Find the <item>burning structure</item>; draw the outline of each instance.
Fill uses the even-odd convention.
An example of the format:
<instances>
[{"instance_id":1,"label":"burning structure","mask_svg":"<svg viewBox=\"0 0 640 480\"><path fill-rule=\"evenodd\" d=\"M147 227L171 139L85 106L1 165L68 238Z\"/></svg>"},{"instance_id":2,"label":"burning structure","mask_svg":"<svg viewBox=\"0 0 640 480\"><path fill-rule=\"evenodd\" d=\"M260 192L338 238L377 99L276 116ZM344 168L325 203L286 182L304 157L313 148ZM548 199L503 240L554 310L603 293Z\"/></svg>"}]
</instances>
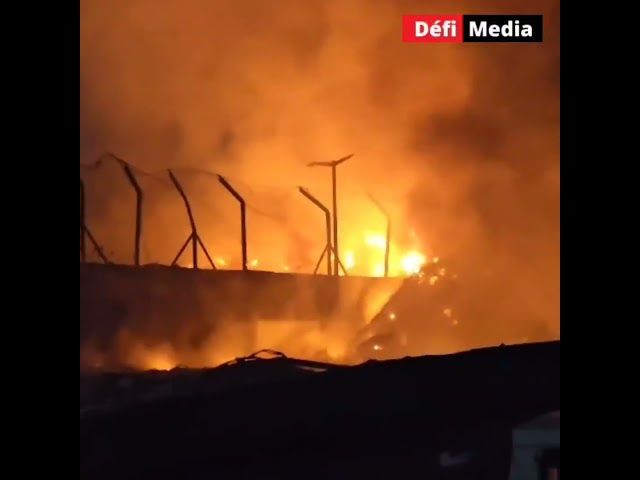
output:
<instances>
[{"instance_id":1,"label":"burning structure","mask_svg":"<svg viewBox=\"0 0 640 480\"><path fill-rule=\"evenodd\" d=\"M401 44L394 19L425 5L411 0L301 2L286 0L277 3L197 0L183 2L113 1L81 0L81 163L92 164L105 150L137 166L133 173L144 195L142 237L137 250L134 245L136 195L118 161L103 161L101 167L82 171L87 203L87 224L106 257L115 264L170 264L192 231L183 203L167 173L170 167L189 198L200 237L218 270L251 270L311 274L327 244L325 218L298 190L299 185L332 210L332 195L328 172L306 166L356 152L356 157L339 167L339 256L350 277L384 276L403 277L434 266L436 256L453 277L414 289L407 283L384 312L395 315L414 346L411 353L442 352L509 341L540 340L559 337L559 266L558 54L557 2L441 2L431 7L473 13L544 13L545 43L524 45L443 45L428 50ZM187 301L190 279L181 287L170 281L173 295L186 298L156 314L160 319L172 309L185 329L161 340L162 321L147 339L137 326L120 330L115 341L93 337L89 343L119 345L115 350L133 350L135 359L151 357L170 360L125 362L137 367L199 363L181 352L198 337L192 310L199 287ZM389 330L377 316L396 289L386 286L353 303L364 342ZM441 297L428 317L467 338L459 343L431 337L421 316L407 307L409 297L430 299L432 291ZM120 325L145 308L105 289L102 317ZM219 174L245 199L248 243L244 261L237 201L219 182ZM291 340L275 339L267 345L255 345L255 349L271 347L302 357ZM369 353L382 355L403 339L398 333L390 346L373 343ZM87 299L97 294L89 281L80 288ZM220 357L221 362L252 350L237 350ZM199 247L198 266L205 269L209 263ZM188 268L194 260L183 254L177 264ZM446 298L445 289L463 291L462 297ZM167 287L158 282L155 294L167 297ZM288 328L290 339L306 336ZM391 239L387 241L388 218L393 226ZM99 261L88 247L88 261Z\"/></svg>"},{"instance_id":2,"label":"burning structure","mask_svg":"<svg viewBox=\"0 0 640 480\"><path fill-rule=\"evenodd\" d=\"M294 357L356 364L366 359L455 351L494 344L559 338L559 56L557 1L434 2L429 8L470 13L543 13L546 20L543 45L444 45L424 51L400 43L396 17L425 7L415 0L350 0L255 2L200 0L169 2L149 0L81 0L81 163L89 165L105 151L113 151L128 162L108 161L82 171L87 224L108 265L81 263L81 368L170 370L177 366L208 367L265 347L280 350ZM409 426L415 437L429 431L453 449L480 444L499 446L481 458L499 457L504 470L512 423L557 407L555 343L466 356L490 364L481 377L455 368L422 383L422 370L442 360L371 364L280 385L224 395L164 400L137 416L138 410L81 420L81 472L94 479L109 474L128 453L108 441L130 436L124 425L133 417L132 434L145 449L136 470L144 473L149 454L168 462L153 473L178 472L185 463L210 461L208 440L224 438L215 461L218 474L232 479L234 458L251 458L251 479L295 442L301 432L307 440L301 446L332 447L337 459L349 447L361 453L417 462L428 445L403 436L397 425ZM300 186L331 210L332 187L323 174L305 165L355 151L359 156L340 169L338 242L326 240L326 216L300 193ZM158 445L146 440L193 423L181 415L192 411L203 428L193 428L193 456L172 444ZM330 242L345 268L326 268L341 276L311 275ZM300 450L289 473L299 479L299 467L327 461ZM537 364L492 360L519 350L540 360ZM121 169L136 164L131 170L145 203L136 210L136 191ZM238 199L223 188L221 177L239 194L248 232L238 220ZM332 428L353 417L352 433L337 440ZM167 170L178 180L192 205L189 216ZM445 403L469 415L439 420ZM336 467L375 474L367 461ZM446 436L474 424L473 440ZM197 255L175 257L187 238ZM481 478L501 478L495 470L479 470ZM483 388L504 381L512 390ZM472 396L483 402L470 406L462 401ZM495 416L501 428L482 423ZM87 262L99 261L88 248ZM430 449L432 461L442 452ZM237 239L249 236L242 249Z\"/></svg>"},{"instance_id":3,"label":"burning structure","mask_svg":"<svg viewBox=\"0 0 640 480\"><path fill-rule=\"evenodd\" d=\"M170 369L177 366L210 367L263 348L281 350L298 357L351 364L373 358L383 359L430 353L445 353L494 344L547 340L555 337L553 330L545 330L544 323L532 321L518 322L497 330L493 317L493 307L484 312L474 298L477 287L452 272L449 277L440 259L430 268L424 268L419 275L406 278L372 278L349 276L306 275L252 271L200 270L156 266L140 267L92 264L80 264L80 335L81 369Z\"/></svg>"}]
</instances>

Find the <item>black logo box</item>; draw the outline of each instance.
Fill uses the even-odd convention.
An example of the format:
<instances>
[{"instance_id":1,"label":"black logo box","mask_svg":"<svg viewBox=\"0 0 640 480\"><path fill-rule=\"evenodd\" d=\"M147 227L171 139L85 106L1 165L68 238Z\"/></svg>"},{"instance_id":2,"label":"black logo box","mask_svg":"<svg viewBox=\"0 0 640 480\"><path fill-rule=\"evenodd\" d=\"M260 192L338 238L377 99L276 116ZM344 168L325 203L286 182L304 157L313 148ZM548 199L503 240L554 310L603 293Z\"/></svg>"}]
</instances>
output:
<instances>
[{"instance_id":1,"label":"black logo box","mask_svg":"<svg viewBox=\"0 0 640 480\"><path fill-rule=\"evenodd\" d=\"M543 15L463 15L463 42L473 42L502 43L506 42L517 43L538 43L543 41ZM507 36L499 35L494 37L488 34L489 27L493 25L500 27L507 26L510 22L513 26L512 31L512 36ZM471 24L473 21L477 26L484 22L487 24L487 33L482 36L471 36ZM532 37L515 36L516 30L515 25L517 22L521 31L524 25L530 25L532 30Z\"/></svg>"}]
</instances>

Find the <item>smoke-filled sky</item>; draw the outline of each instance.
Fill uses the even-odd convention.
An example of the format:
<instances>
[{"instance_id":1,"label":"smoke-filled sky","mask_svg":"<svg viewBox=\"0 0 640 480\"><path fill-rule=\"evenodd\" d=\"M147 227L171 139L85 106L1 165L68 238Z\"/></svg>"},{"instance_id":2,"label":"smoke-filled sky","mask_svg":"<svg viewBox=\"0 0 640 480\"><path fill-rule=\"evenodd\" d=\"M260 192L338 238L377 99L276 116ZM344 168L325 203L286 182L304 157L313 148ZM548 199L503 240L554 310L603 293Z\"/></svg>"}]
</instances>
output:
<instances>
[{"instance_id":1,"label":"smoke-filled sky","mask_svg":"<svg viewBox=\"0 0 640 480\"><path fill-rule=\"evenodd\" d=\"M269 215L282 236L277 245L315 245L294 222L319 215L295 193L295 185L304 185L327 201L328 172L304 167L308 162L330 160L355 152L355 157L341 168L341 234L345 239L368 218L378 231L384 221L362 192L372 192L391 212L399 237L411 230L435 253L454 257L474 270L492 268L508 281L495 284L526 313L557 322L559 311L559 1L495 0L478 1L336 0L81 0L80 63L80 161L90 163L109 150L149 172L171 167L189 167L222 173L253 192L255 210L273 201ZM545 42L541 44L402 44L401 14L451 13L545 14ZM120 220L103 225L126 191L126 183L104 187L90 190L97 213L92 221L119 242L131 239L130 227ZM170 189L149 203L151 217L167 212L184 217L183 207ZM165 227L161 235L172 239L172 254L189 232L185 229L176 233ZM255 221L253 233L264 241L275 236ZM166 224L159 221L146 229L146 249L153 249L153 229ZM192 187L201 198L210 187L201 183Z\"/></svg>"}]
</instances>

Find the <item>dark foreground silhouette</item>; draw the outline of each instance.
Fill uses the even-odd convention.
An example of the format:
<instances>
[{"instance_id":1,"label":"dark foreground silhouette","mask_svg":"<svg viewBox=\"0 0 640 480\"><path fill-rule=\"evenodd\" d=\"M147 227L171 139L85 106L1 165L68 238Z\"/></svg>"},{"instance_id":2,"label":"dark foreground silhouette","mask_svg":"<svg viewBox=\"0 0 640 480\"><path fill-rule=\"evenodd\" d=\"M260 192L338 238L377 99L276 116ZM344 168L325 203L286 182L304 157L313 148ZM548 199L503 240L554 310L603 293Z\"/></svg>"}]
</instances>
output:
<instances>
[{"instance_id":1,"label":"dark foreground silhouette","mask_svg":"<svg viewBox=\"0 0 640 480\"><path fill-rule=\"evenodd\" d=\"M370 362L353 367L312 364L286 359L245 362L181 382L215 382L224 377L225 389L181 388L150 400L97 411L91 415L80 415L80 477L86 479L333 479L460 479L507 480L510 466L512 428L539 415L560 409L560 341L481 349L452 355L419 357L381 362ZM250 382L246 373L268 368L274 382ZM274 375L279 367L301 374Z\"/></svg>"}]
</instances>

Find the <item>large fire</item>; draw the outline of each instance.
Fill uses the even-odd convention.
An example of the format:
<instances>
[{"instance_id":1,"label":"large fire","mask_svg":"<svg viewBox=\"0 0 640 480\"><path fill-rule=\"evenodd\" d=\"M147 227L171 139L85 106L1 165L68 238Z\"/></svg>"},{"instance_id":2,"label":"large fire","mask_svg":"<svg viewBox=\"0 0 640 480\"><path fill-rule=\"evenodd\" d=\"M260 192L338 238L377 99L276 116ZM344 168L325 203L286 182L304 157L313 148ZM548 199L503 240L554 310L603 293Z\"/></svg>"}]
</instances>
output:
<instances>
[{"instance_id":1,"label":"large fire","mask_svg":"<svg viewBox=\"0 0 640 480\"><path fill-rule=\"evenodd\" d=\"M344 270L340 269L339 275L354 275L380 278L385 276L392 277L405 277L418 274L424 265L428 263L429 257L418 248L403 249L392 242L389 247L389 260L388 271L385 273L385 257L387 250L387 243L385 235L380 233L366 232L358 240L348 242L346 246L340 253L340 259ZM288 265L275 262L269 258L251 258L248 265L249 269L282 272L302 273ZM214 260L217 268L226 269L234 269L234 263L231 257L217 256ZM193 264L187 261L182 264L186 267L191 268ZM206 264L201 268L207 268ZM318 273L324 273L321 269Z\"/></svg>"},{"instance_id":2,"label":"large fire","mask_svg":"<svg viewBox=\"0 0 640 480\"><path fill-rule=\"evenodd\" d=\"M474 333L480 346L492 332L515 324L541 322L559 329L559 44L555 3L535 6L550 20L543 44L505 46L499 51L451 46L423 49L398 42L397 26L407 2L326 1L322 2L244 2L226 0L177 2L81 0L81 84L80 161L90 165L107 150L130 163L144 198L141 242L135 246L135 192L119 161L103 162L101 167L80 170L86 189L86 222L111 263L131 265L136 251L142 264L169 265L192 232L183 201L166 171L171 167L190 202L202 243L196 263L187 247L177 263L182 267L212 268L202 250L206 247L217 269L297 273L327 275L326 259L319 259L327 241L323 213L299 193L302 186L327 208L332 207L332 180L329 168L308 168L310 163L327 162L353 152L357 156L340 166L336 185L338 202L340 283L356 282L359 276L401 278L425 272L423 287L438 294L457 272L459 290L472 298L441 305L439 315L449 323L460 318L461 330L486 318ZM129 330L130 338L94 340L103 351L118 343L107 360L126 357L131 366L145 368L216 363L247 352L238 347L242 331L223 332L226 340L204 347L215 312L196 309L210 293L195 280L178 293L182 285L152 285L168 305L150 304L145 283L138 291L125 281L108 289L98 280L84 291L87 303L109 311L103 324ZM274 310L251 318L265 323L258 336L265 341L256 348L274 348L292 356L311 357L322 348L339 361L346 334L284 325L296 312ZM335 322L345 324L357 316L370 320L395 292L385 290L357 303L363 311L336 314ZM241 259L239 203L218 181L221 174L246 202L248 259ZM434 304L419 291L415 317L423 316L421 302ZM447 280L440 274L435 255L447 260ZM242 292L233 304L249 303L250 292ZM415 325L432 336L425 352L436 342L430 327ZM490 8L509 14L507 1ZM400 324L410 317L394 307ZM88 244L89 262L100 261ZM181 272L165 277L198 278ZM470 312L457 318L459 304ZM476 305L487 306L485 314L474 311ZM89 325L102 313L86 316ZM440 311L451 306L452 319ZM394 226L387 241L387 221Z\"/></svg>"},{"instance_id":3,"label":"large fire","mask_svg":"<svg viewBox=\"0 0 640 480\"><path fill-rule=\"evenodd\" d=\"M290 356L349 363L355 345L350 345L359 326L340 318L334 319L336 327L328 327L306 321L301 322L292 318L266 319L255 319L256 348L279 349ZM388 254L387 276L401 279L419 274L426 264L439 262L437 257L430 257L420 249L417 243L404 248L393 242L387 247L386 234L368 231L358 235L352 235L346 239L340 251L340 258L345 270L338 273L343 276L385 277L385 258ZM206 365L200 360L191 362L165 344L150 347L127 333L120 337L120 349L128 352L126 363L135 368L161 370L168 370L179 365L192 366L214 366L250 352L242 352L234 341L242 334L230 327L229 331L221 332L227 341L202 348L206 353ZM401 283L393 282L393 286L371 291L366 299L361 316L368 321L382 308ZM270 260L269 256L250 259L248 269L281 272L294 272L293 267ZM214 261L218 269L237 270L237 259L231 256L215 256ZM181 266L191 268L191 264L186 260ZM199 268L208 268L203 262ZM322 268L318 273L323 274Z\"/></svg>"}]
</instances>

